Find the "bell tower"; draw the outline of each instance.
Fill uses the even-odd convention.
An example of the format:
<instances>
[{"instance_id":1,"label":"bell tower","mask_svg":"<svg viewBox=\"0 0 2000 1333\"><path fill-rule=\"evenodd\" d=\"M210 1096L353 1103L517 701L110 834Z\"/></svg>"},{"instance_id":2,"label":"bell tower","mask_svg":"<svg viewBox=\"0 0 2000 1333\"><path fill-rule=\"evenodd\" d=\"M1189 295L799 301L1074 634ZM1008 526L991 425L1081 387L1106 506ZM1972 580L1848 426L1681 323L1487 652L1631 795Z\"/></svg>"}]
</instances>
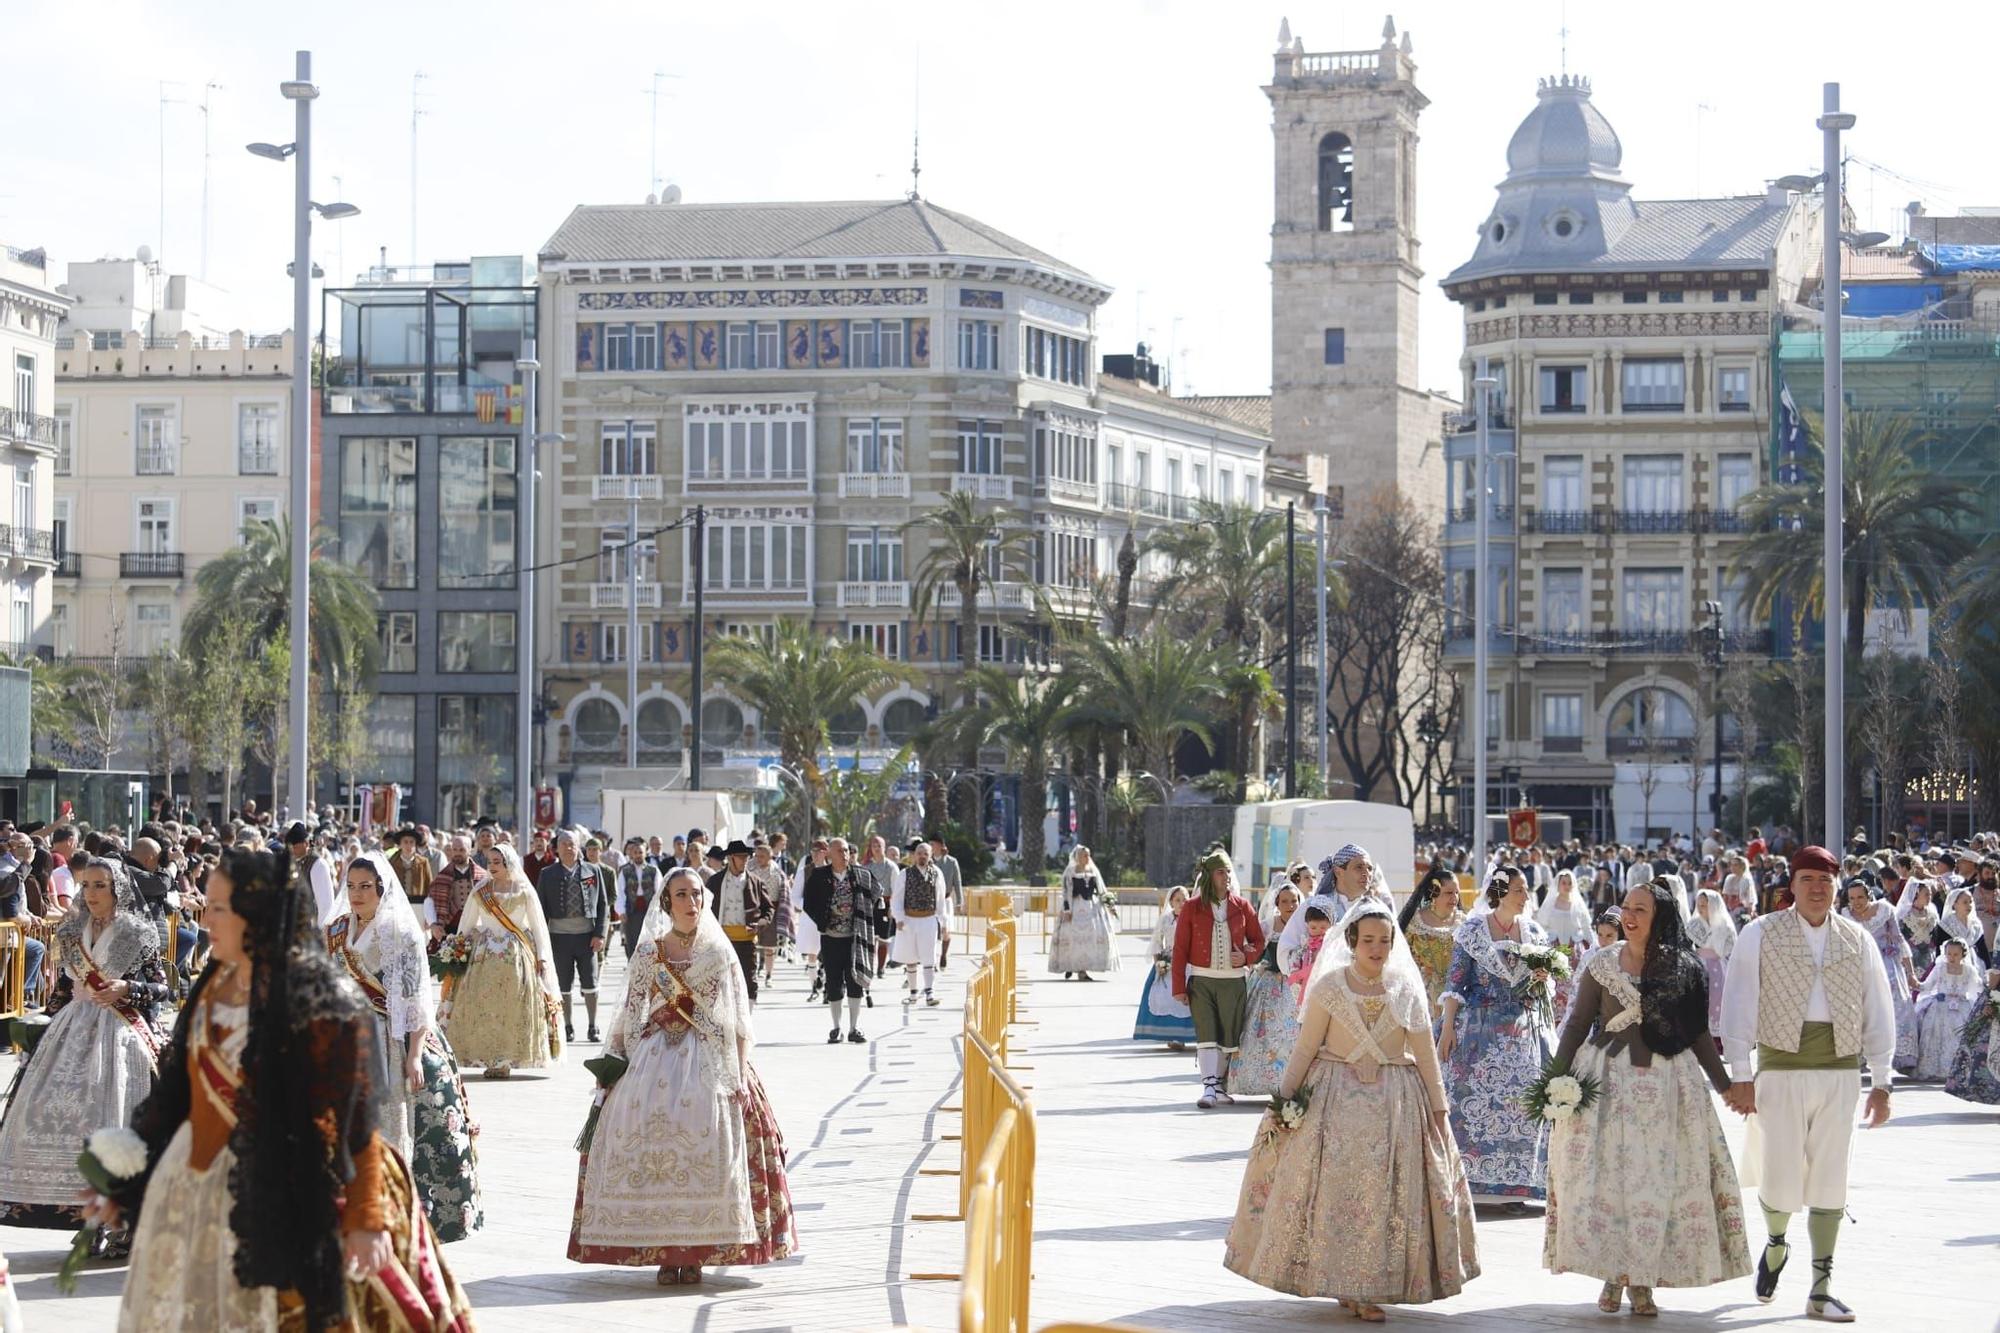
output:
<instances>
[{"instance_id":1,"label":"bell tower","mask_svg":"<svg viewBox=\"0 0 2000 1333\"><path fill-rule=\"evenodd\" d=\"M1282 24L1271 84L1264 89L1274 109L1275 201L1272 235L1272 403L1275 452L1305 465L1316 489L1331 485L1349 505L1370 493L1397 488L1424 511L1442 511L1445 495L1439 413L1452 405L1420 389L1418 360L1419 246L1415 228L1417 127L1428 100L1416 87L1410 34L1398 35L1392 18L1385 21L1382 44L1374 50L1313 53Z\"/></svg>"}]
</instances>

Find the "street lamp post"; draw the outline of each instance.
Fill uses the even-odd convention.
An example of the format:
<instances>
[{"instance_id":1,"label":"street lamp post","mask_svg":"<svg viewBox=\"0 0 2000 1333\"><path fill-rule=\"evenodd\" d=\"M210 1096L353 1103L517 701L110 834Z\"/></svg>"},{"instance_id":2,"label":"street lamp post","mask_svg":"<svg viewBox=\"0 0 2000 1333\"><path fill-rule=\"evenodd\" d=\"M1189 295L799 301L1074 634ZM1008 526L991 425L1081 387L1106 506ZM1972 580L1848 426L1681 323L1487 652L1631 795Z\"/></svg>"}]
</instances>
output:
<instances>
[{"instance_id":1,"label":"street lamp post","mask_svg":"<svg viewBox=\"0 0 2000 1333\"><path fill-rule=\"evenodd\" d=\"M1843 192L1840 133L1854 125L1855 115L1839 111L1839 83L1830 81L1823 86L1823 113L1817 123L1823 134L1823 270L1822 297L1824 493L1824 547L1825 759L1824 836L1827 847L1838 847L1844 825L1845 736L1844 725L1844 399L1842 383L1842 348L1841 231Z\"/></svg>"},{"instance_id":2,"label":"street lamp post","mask_svg":"<svg viewBox=\"0 0 2000 1333\"><path fill-rule=\"evenodd\" d=\"M1724 664L1725 633L1722 604L1714 600L1704 601L1704 609L1710 620L1707 660L1714 676L1713 731L1714 790L1711 828L1719 828L1722 824L1723 800L1723 739L1722 676ZM1695 817L1699 823L1698 810Z\"/></svg>"},{"instance_id":3,"label":"street lamp post","mask_svg":"<svg viewBox=\"0 0 2000 1333\"><path fill-rule=\"evenodd\" d=\"M1476 460L1473 502L1475 506L1475 572L1473 596L1474 616L1474 685L1470 719L1474 755L1473 828L1474 872L1483 886L1488 853L1488 834L1486 814L1488 772L1487 709L1489 594L1489 518L1488 471L1491 392L1499 385L1484 357L1474 383L1476 415Z\"/></svg>"},{"instance_id":4,"label":"street lamp post","mask_svg":"<svg viewBox=\"0 0 2000 1333\"><path fill-rule=\"evenodd\" d=\"M1297 745L1298 741L1297 696L1296 569L1296 503L1288 500L1286 508L1286 661L1285 768L1284 794L1288 798L1297 797Z\"/></svg>"},{"instance_id":5,"label":"street lamp post","mask_svg":"<svg viewBox=\"0 0 2000 1333\"><path fill-rule=\"evenodd\" d=\"M1315 708L1313 718L1315 745L1317 753L1321 798L1330 796L1330 771L1328 705L1330 686L1328 656L1328 528L1329 508L1326 495L1315 496L1316 542L1316 620L1317 632Z\"/></svg>"}]
</instances>

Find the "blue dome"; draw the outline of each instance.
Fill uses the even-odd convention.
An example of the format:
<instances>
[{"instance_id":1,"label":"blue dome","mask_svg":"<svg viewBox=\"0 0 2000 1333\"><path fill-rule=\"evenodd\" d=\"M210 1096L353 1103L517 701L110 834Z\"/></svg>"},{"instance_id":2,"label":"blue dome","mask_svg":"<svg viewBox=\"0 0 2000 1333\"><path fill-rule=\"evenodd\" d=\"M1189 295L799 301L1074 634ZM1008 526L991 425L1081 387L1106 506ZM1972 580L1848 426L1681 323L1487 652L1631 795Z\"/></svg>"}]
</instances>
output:
<instances>
[{"instance_id":1,"label":"blue dome","mask_svg":"<svg viewBox=\"0 0 2000 1333\"><path fill-rule=\"evenodd\" d=\"M1617 181L1623 147L1609 122L1590 102L1590 81L1580 75L1541 80L1537 104L1515 132L1508 146L1509 182L1551 178L1589 178Z\"/></svg>"}]
</instances>

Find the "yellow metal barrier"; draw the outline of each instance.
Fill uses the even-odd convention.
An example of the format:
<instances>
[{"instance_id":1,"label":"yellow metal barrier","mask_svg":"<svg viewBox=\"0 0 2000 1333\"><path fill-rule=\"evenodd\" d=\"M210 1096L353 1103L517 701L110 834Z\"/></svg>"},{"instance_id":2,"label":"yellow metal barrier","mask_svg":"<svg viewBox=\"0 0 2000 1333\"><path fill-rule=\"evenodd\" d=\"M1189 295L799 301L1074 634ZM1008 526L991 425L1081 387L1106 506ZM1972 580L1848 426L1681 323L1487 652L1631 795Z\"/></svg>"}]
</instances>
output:
<instances>
[{"instance_id":1,"label":"yellow metal barrier","mask_svg":"<svg viewBox=\"0 0 2000 1333\"><path fill-rule=\"evenodd\" d=\"M0 920L0 1022L26 1016L26 964L25 937L19 922Z\"/></svg>"},{"instance_id":2,"label":"yellow metal barrier","mask_svg":"<svg viewBox=\"0 0 2000 1333\"><path fill-rule=\"evenodd\" d=\"M1002 1072L993 1067L992 1085L1013 1102L1001 1108L979 1164L966 1215L966 1261L961 1283L960 1333L1028 1333L1033 1229L1035 1130L1033 1110Z\"/></svg>"}]
</instances>

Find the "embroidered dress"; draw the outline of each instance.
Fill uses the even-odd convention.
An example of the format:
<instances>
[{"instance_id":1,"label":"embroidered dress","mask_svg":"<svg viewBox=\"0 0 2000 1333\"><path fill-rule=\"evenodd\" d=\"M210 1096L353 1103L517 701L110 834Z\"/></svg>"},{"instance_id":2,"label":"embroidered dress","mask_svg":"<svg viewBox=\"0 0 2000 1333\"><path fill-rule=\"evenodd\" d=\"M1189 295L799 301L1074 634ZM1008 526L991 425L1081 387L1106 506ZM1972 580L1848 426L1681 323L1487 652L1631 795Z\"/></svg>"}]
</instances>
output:
<instances>
[{"instance_id":1,"label":"embroidered dress","mask_svg":"<svg viewBox=\"0 0 2000 1333\"><path fill-rule=\"evenodd\" d=\"M1228 1065L1226 1089L1235 1096L1264 1096L1276 1091L1300 1029L1298 988L1277 970L1278 941L1274 938L1267 945L1264 957L1248 976L1245 1027L1239 1051Z\"/></svg>"},{"instance_id":2,"label":"embroidered dress","mask_svg":"<svg viewBox=\"0 0 2000 1333\"><path fill-rule=\"evenodd\" d=\"M1961 970L1954 975L1946 962L1940 961L1926 978L1923 995L1917 1003L1918 1055L1910 1076L1922 1081L1937 1081L1947 1078L1960 1043L1960 1037L1977 1004L1984 1000L1983 971L1972 962L1961 962Z\"/></svg>"},{"instance_id":3,"label":"embroidered dress","mask_svg":"<svg viewBox=\"0 0 2000 1333\"><path fill-rule=\"evenodd\" d=\"M1712 1038L1703 1036L1712 1075L1694 1048L1667 1057L1653 1051L1644 1067L1615 1039L1601 1045L1579 1028L1589 1017L1582 1011L1563 1039L1573 1072L1599 1080L1600 1096L1591 1107L1554 1126L1542 1263L1553 1273L1573 1272L1643 1287L1701 1287L1750 1273L1741 1191L1710 1091L1710 1078L1723 1076ZM1620 948L1605 948L1593 955L1586 973L1597 989L1579 1001L1594 1010L1596 1038L1641 1040L1639 986L1619 965Z\"/></svg>"},{"instance_id":4,"label":"embroidered dress","mask_svg":"<svg viewBox=\"0 0 2000 1333\"><path fill-rule=\"evenodd\" d=\"M1459 999L1454 1046L1444 1064L1443 1079L1451 1105L1451 1124L1475 1196L1539 1200L1545 1196L1547 1123L1530 1119L1520 1100L1554 1051L1554 1032L1536 1009L1524 1006L1512 989L1529 975L1514 955L1522 944L1546 944L1545 934L1531 920L1517 919L1518 941L1496 941L1489 929L1490 915L1470 917L1458 931L1443 997Z\"/></svg>"},{"instance_id":5,"label":"embroidered dress","mask_svg":"<svg viewBox=\"0 0 2000 1333\"><path fill-rule=\"evenodd\" d=\"M1710 923L1696 914L1688 917L1685 924L1689 941L1695 948L1707 979L1708 992L1709 1024L1712 1032L1719 1028L1727 967L1727 955L1719 950L1723 933L1711 927Z\"/></svg>"},{"instance_id":6,"label":"embroidered dress","mask_svg":"<svg viewBox=\"0 0 2000 1333\"><path fill-rule=\"evenodd\" d=\"M1433 925L1426 911L1420 910L1412 917L1407 941L1424 981L1427 994L1433 1013L1437 1012L1450 964L1456 933L1466 920L1465 913L1455 907L1449 922L1443 926Z\"/></svg>"},{"instance_id":7,"label":"embroidered dress","mask_svg":"<svg viewBox=\"0 0 2000 1333\"><path fill-rule=\"evenodd\" d=\"M2000 1021L1996 1021L1996 1004L1989 996L1981 995L1962 1030L1945 1084L1945 1091L1955 1097L1979 1104L2000 1105L2000 1042L1995 1041L1996 1029L2000 1029Z\"/></svg>"},{"instance_id":8,"label":"embroidered dress","mask_svg":"<svg viewBox=\"0 0 2000 1333\"><path fill-rule=\"evenodd\" d=\"M1153 936L1151 954L1153 965L1146 970L1133 1035L1134 1041L1194 1043L1195 1035L1190 1006L1183 1000L1175 1000L1171 993L1170 964L1162 960L1171 955L1176 919L1174 914L1163 911Z\"/></svg>"},{"instance_id":9,"label":"embroidered dress","mask_svg":"<svg viewBox=\"0 0 2000 1333\"><path fill-rule=\"evenodd\" d=\"M1871 936L1878 951L1887 976L1895 1015L1896 1041L1894 1064L1897 1069L1914 1067L1917 1057L1917 1030L1913 998L1903 965L1911 951L1893 911L1886 903L1877 902L1870 920L1863 921L1848 912L1844 913Z\"/></svg>"},{"instance_id":10,"label":"embroidered dress","mask_svg":"<svg viewBox=\"0 0 2000 1333\"><path fill-rule=\"evenodd\" d=\"M1308 1297L1340 1297L1364 1303L1423 1303L1451 1297L1479 1273L1472 1202L1457 1150L1432 1115L1433 1098L1409 1044L1430 1045L1428 1031L1406 1032L1385 998L1354 994L1342 969L1314 982L1308 1004L1325 1016L1307 1019L1306 1031L1330 1032L1326 1044L1352 1050L1351 1059L1338 1058L1321 1045L1302 1081L1309 1094L1304 1123L1286 1131L1267 1110L1252 1148L1223 1259L1229 1270L1270 1289Z\"/></svg>"},{"instance_id":11,"label":"embroidered dress","mask_svg":"<svg viewBox=\"0 0 2000 1333\"><path fill-rule=\"evenodd\" d=\"M763 1264L787 1258L796 1249L783 1141L772 1109L753 1067L738 1058L735 1032L748 1033L749 1007L743 975L716 927L717 949L697 949L697 962L668 960L663 939L634 955L626 1000L608 1049L629 1059L629 1067L605 1095L593 1139L582 1159L568 1257L583 1263L684 1267Z\"/></svg>"},{"instance_id":12,"label":"embroidered dress","mask_svg":"<svg viewBox=\"0 0 2000 1333\"><path fill-rule=\"evenodd\" d=\"M1939 923L1939 916L1936 907L1927 907L1921 910L1905 907L1898 910L1899 921L1906 928L1912 961L1912 972L1920 979L1927 976L1940 955L1934 939Z\"/></svg>"},{"instance_id":13,"label":"embroidered dress","mask_svg":"<svg viewBox=\"0 0 2000 1333\"><path fill-rule=\"evenodd\" d=\"M53 1017L32 1055L25 1056L0 1123L0 1225L72 1229L81 1223L76 1197L85 1185L75 1165L85 1138L100 1128L125 1125L153 1087L157 1054L165 1039L155 1020L158 1003L167 996L166 976L152 926L134 905L103 926L65 921L54 937L61 973L48 1007ZM113 1009L91 1002L87 993L121 980L133 985L133 999Z\"/></svg>"},{"instance_id":14,"label":"embroidered dress","mask_svg":"<svg viewBox=\"0 0 2000 1333\"><path fill-rule=\"evenodd\" d=\"M1049 945L1048 972L1058 975L1081 972L1116 972L1119 968L1116 941L1116 923L1108 904L1102 880L1095 868L1079 873L1072 865L1063 871L1062 899L1070 920L1058 919Z\"/></svg>"},{"instance_id":15,"label":"embroidered dress","mask_svg":"<svg viewBox=\"0 0 2000 1333\"><path fill-rule=\"evenodd\" d=\"M420 940L398 946L374 921L362 927L350 916L342 916L328 927L329 947L358 983L375 1013L379 1133L409 1164L419 1194L440 1242L460 1241L483 1225L474 1138L479 1129L471 1119L467 1095L453 1055L430 1014L428 970ZM404 1069L408 1032L419 1028L425 1033L420 1055L422 1087L413 1093Z\"/></svg>"},{"instance_id":16,"label":"embroidered dress","mask_svg":"<svg viewBox=\"0 0 2000 1333\"><path fill-rule=\"evenodd\" d=\"M471 940L470 964L454 986L444 1027L449 1046L462 1064L533 1068L551 1063L552 1032L550 995L554 978L538 969L538 963L552 967L548 936L537 894L525 885L490 887L468 899L458 932ZM513 924L513 929L502 923L488 905L489 899Z\"/></svg>"}]
</instances>

